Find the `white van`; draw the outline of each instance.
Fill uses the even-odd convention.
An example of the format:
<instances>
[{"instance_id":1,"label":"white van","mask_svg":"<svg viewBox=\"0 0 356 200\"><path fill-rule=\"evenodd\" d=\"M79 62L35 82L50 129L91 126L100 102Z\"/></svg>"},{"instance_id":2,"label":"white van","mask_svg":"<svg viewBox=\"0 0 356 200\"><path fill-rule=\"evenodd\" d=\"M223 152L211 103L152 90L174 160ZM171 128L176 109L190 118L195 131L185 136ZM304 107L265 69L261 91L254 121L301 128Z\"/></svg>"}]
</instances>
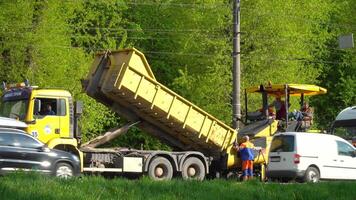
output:
<instances>
[{"instance_id":1,"label":"white van","mask_svg":"<svg viewBox=\"0 0 356 200\"><path fill-rule=\"evenodd\" d=\"M277 133L273 138L270 149L269 156L269 161L266 174L269 179L283 179L281 180L292 179L301 180L307 182L317 182L321 179L356 179L356 149L347 141L337 136L325 134L295 132Z\"/></svg>"}]
</instances>

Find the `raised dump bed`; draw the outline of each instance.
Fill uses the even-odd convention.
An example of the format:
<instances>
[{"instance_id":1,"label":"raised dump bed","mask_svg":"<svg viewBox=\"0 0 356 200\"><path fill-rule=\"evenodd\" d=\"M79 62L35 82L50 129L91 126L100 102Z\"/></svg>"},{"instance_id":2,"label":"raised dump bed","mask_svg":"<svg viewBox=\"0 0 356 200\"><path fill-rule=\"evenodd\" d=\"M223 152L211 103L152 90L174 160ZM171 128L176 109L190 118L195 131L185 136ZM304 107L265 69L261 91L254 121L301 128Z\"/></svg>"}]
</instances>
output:
<instances>
[{"instance_id":1,"label":"raised dump bed","mask_svg":"<svg viewBox=\"0 0 356 200\"><path fill-rule=\"evenodd\" d=\"M163 85L156 80L147 61L142 53L135 49L126 49L122 50L101 53L97 54L90 73L83 85L88 95L105 104L120 115L131 121L142 121L138 126L147 133L162 140L178 150L194 150L202 152L207 156L212 156L215 158L221 158L222 153L230 151L232 145L237 135L236 131Z\"/></svg>"}]
</instances>

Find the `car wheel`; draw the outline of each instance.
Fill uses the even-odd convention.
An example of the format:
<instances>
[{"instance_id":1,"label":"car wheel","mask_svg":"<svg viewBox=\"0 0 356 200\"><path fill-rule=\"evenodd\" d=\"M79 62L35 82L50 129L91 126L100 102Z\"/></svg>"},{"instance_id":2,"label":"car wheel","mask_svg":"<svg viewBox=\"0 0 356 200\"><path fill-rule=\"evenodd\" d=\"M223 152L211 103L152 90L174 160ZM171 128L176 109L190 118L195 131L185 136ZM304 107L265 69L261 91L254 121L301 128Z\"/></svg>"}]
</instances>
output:
<instances>
[{"instance_id":1,"label":"car wheel","mask_svg":"<svg viewBox=\"0 0 356 200\"><path fill-rule=\"evenodd\" d=\"M319 170L314 167L308 167L304 176L304 182L310 182L315 183L319 181L320 179L320 175Z\"/></svg>"},{"instance_id":2,"label":"car wheel","mask_svg":"<svg viewBox=\"0 0 356 200\"><path fill-rule=\"evenodd\" d=\"M157 157L150 163L148 171L148 176L154 180L170 180L173 176L173 168L169 160L163 157Z\"/></svg>"},{"instance_id":3,"label":"car wheel","mask_svg":"<svg viewBox=\"0 0 356 200\"><path fill-rule=\"evenodd\" d=\"M61 178L69 178L74 176L73 168L70 164L61 162L62 163L58 163L56 166L54 173L55 176Z\"/></svg>"},{"instance_id":4,"label":"car wheel","mask_svg":"<svg viewBox=\"0 0 356 200\"><path fill-rule=\"evenodd\" d=\"M195 157L191 157L184 161L182 171L182 175L183 179L187 180L204 180L205 176L205 169L204 165L201 160Z\"/></svg>"}]
</instances>

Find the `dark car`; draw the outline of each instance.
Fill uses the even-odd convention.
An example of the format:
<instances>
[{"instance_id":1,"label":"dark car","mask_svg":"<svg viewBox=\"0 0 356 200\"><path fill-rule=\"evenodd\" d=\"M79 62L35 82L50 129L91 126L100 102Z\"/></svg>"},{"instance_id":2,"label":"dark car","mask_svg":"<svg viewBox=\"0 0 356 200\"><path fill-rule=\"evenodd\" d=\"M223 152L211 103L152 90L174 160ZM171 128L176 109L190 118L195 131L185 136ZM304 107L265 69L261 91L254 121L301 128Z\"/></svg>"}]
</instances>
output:
<instances>
[{"instance_id":1,"label":"dark car","mask_svg":"<svg viewBox=\"0 0 356 200\"><path fill-rule=\"evenodd\" d=\"M29 171L36 171L54 176L66 178L69 177L79 175L80 171L80 162L77 156L61 150L50 149L44 144L28 134L20 130L5 128L0 128L0 173L2 174L16 170Z\"/></svg>"}]
</instances>

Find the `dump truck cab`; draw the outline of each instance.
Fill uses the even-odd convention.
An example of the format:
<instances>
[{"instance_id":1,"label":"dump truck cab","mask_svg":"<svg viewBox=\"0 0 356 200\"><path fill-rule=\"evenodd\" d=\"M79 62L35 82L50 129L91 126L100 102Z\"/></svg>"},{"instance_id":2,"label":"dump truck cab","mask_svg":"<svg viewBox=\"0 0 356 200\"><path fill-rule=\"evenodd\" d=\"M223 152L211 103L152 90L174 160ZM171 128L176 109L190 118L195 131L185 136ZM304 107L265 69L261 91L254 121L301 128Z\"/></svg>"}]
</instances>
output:
<instances>
[{"instance_id":1,"label":"dump truck cab","mask_svg":"<svg viewBox=\"0 0 356 200\"><path fill-rule=\"evenodd\" d=\"M75 109L71 95L68 91L55 89L40 89L36 86L30 86L27 80L23 83L4 85L4 90L1 98L0 115L3 117L13 118L26 123L27 127L22 128L28 133L35 137L45 144L50 148L65 150L70 152L80 157L83 157L77 147L80 140L80 134L76 124L77 118L74 111L80 109Z\"/></svg>"}]
</instances>

